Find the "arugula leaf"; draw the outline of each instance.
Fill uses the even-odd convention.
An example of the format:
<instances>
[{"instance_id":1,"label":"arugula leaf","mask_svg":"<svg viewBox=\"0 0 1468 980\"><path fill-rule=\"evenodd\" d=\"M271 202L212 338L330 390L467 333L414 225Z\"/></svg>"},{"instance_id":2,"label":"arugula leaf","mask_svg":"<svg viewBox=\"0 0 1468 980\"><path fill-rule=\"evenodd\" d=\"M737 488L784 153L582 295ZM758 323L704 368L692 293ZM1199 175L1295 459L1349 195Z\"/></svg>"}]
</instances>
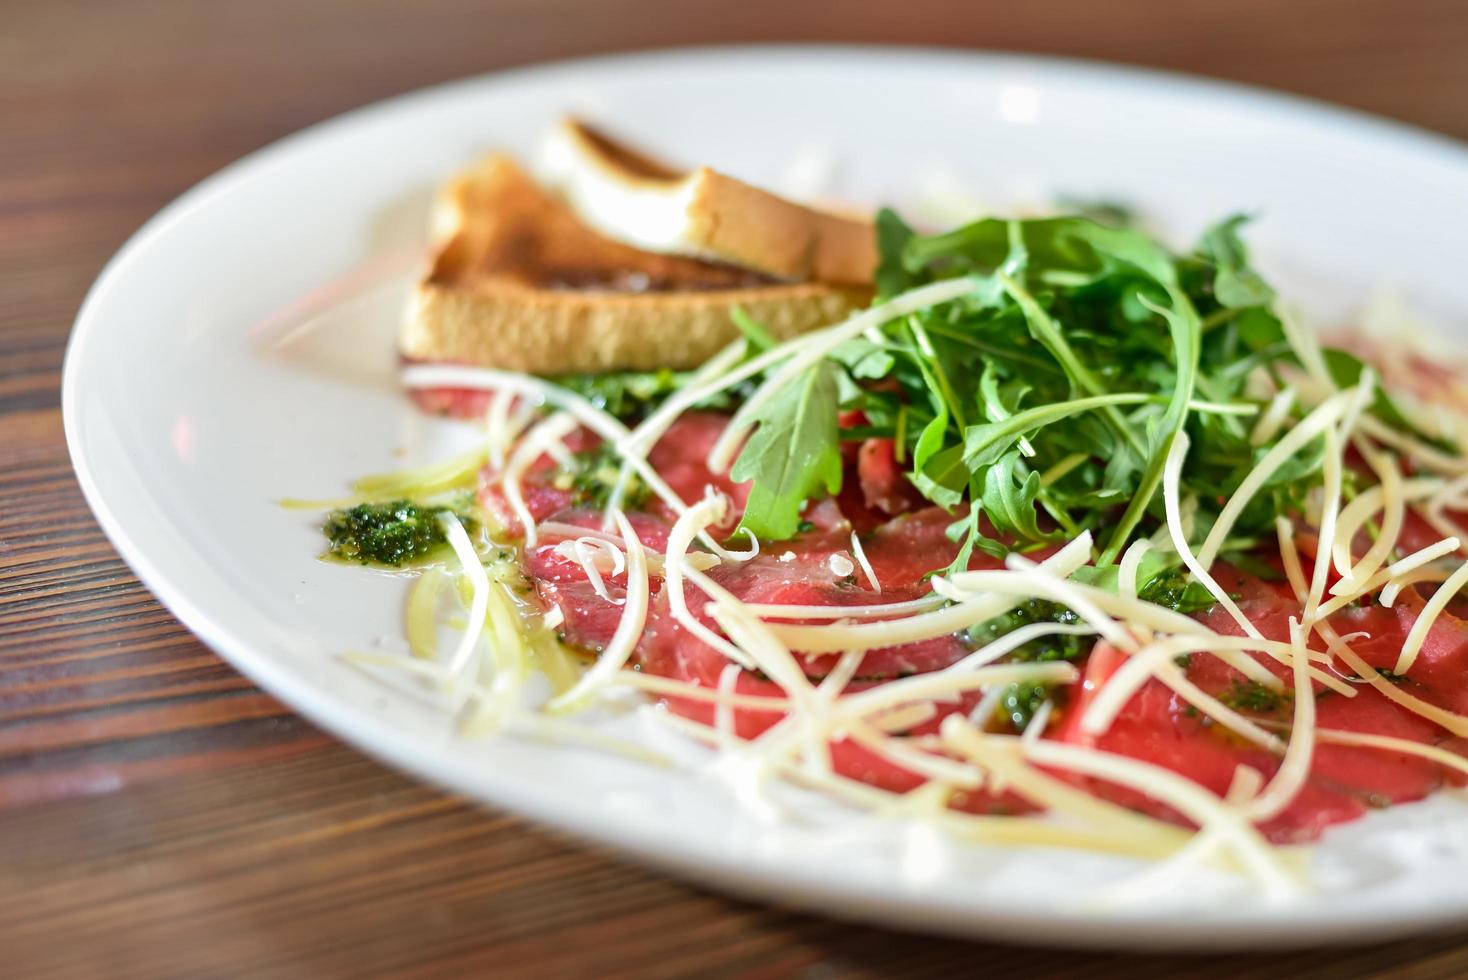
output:
<instances>
[{"instance_id":1,"label":"arugula leaf","mask_svg":"<svg viewBox=\"0 0 1468 980\"><path fill-rule=\"evenodd\" d=\"M928 499L945 507L953 507L962 502L970 477L970 469L962 445L943 446L948 423L946 409L925 426L913 450L913 482Z\"/></svg>"},{"instance_id":2,"label":"arugula leaf","mask_svg":"<svg viewBox=\"0 0 1468 980\"><path fill-rule=\"evenodd\" d=\"M876 230L880 260L875 275L878 299L890 298L918 284L916 279L904 266L903 255L909 242L915 237L911 228L892 210L884 208L878 213L876 220Z\"/></svg>"},{"instance_id":3,"label":"arugula leaf","mask_svg":"<svg viewBox=\"0 0 1468 980\"><path fill-rule=\"evenodd\" d=\"M964 459L971 467L977 468L990 466L997 462L1025 432L1053 423L1071 415L1124 404L1137 404L1152 400L1153 396L1137 393L1118 393L1064 401L1043 405L1009 416L1002 421L971 426L965 430Z\"/></svg>"},{"instance_id":4,"label":"arugula leaf","mask_svg":"<svg viewBox=\"0 0 1468 980\"><path fill-rule=\"evenodd\" d=\"M745 337L749 345L749 349L754 353L761 353L776 346L778 342L763 325L751 317L741 306L736 304L730 310L730 319Z\"/></svg>"},{"instance_id":5,"label":"arugula leaf","mask_svg":"<svg viewBox=\"0 0 1468 980\"><path fill-rule=\"evenodd\" d=\"M1238 403L1248 398L1249 376L1293 362L1281 324L1268 307L1274 293L1248 262L1239 215L1213 226L1191 253L1176 255L1136 227L1074 215L1030 220L983 219L938 235L918 235L896 215L885 210L877 219L879 296L885 298L937 280L964 275L976 284L960 298L900 318L845 344L766 405L733 475L753 482L745 525L765 539L794 534L804 503L841 485L839 439L889 438L920 494L955 514L949 533L959 544L959 565L976 549L995 555L1087 529L1104 534L1100 562L1111 563L1137 534L1152 533L1162 522L1156 496L1169 447L1186 431L1193 447L1182 475L1184 497L1194 500L1205 523L1269 447L1250 444L1248 415L1196 409L1197 402ZM1235 539L1267 534L1277 512L1299 508L1321 479L1318 447L1310 446L1278 471L1239 518ZM841 411L859 411L861 423L841 433L835 421ZM1384 419L1401 418L1387 400L1376 408ZM753 347L763 338L745 327Z\"/></svg>"},{"instance_id":6,"label":"arugula leaf","mask_svg":"<svg viewBox=\"0 0 1468 980\"><path fill-rule=\"evenodd\" d=\"M586 398L596 406L625 421L639 418L649 412L684 383L691 373L662 369L654 372L615 372L557 376L550 380Z\"/></svg>"},{"instance_id":7,"label":"arugula leaf","mask_svg":"<svg viewBox=\"0 0 1468 980\"><path fill-rule=\"evenodd\" d=\"M894 358L891 352L884 347L864 338L857 338L845 342L832 351L831 358L845 366L853 379L878 379L886 376L891 372L894 365Z\"/></svg>"},{"instance_id":8,"label":"arugula leaf","mask_svg":"<svg viewBox=\"0 0 1468 980\"><path fill-rule=\"evenodd\" d=\"M1249 215L1236 214L1206 229L1197 250L1198 254L1213 263L1216 269L1212 292L1219 303L1228 308L1266 307L1275 297L1274 291L1255 270L1248 265L1247 251L1238 235L1238 229L1251 220Z\"/></svg>"},{"instance_id":9,"label":"arugula leaf","mask_svg":"<svg viewBox=\"0 0 1468 980\"><path fill-rule=\"evenodd\" d=\"M1038 525L1038 514L1036 503L1041 487L1041 475L1032 471L1024 474L1020 454L1016 451L1003 456L984 473L980 505L997 533L1014 536L1022 543L1035 543L1047 540L1050 536L1043 534Z\"/></svg>"},{"instance_id":10,"label":"arugula leaf","mask_svg":"<svg viewBox=\"0 0 1468 980\"><path fill-rule=\"evenodd\" d=\"M1170 273L1158 279L1167 289L1171 306L1165 307L1143 303L1167 321L1172 340L1175 375L1172 382L1173 390L1164 414L1149 431L1150 459L1139 480L1137 490L1109 538L1101 558L1103 564L1111 562L1119 556L1160 486L1166 458L1186 421L1197 378L1201 338L1201 323L1191 304L1171 280Z\"/></svg>"},{"instance_id":11,"label":"arugula leaf","mask_svg":"<svg viewBox=\"0 0 1468 980\"><path fill-rule=\"evenodd\" d=\"M1059 207L1078 216L1091 219L1099 224L1120 228L1131 227L1138 223L1137 209L1131 204L1119 199L1099 198L1087 198L1062 195L1057 198L1056 202Z\"/></svg>"},{"instance_id":12,"label":"arugula leaf","mask_svg":"<svg viewBox=\"0 0 1468 980\"><path fill-rule=\"evenodd\" d=\"M1378 419L1392 427L1404 430L1425 441L1451 452L1457 452L1456 447L1420 430L1401 411L1382 386L1378 383L1375 388L1371 411ZM1336 385L1342 389L1358 386L1365 364L1353 354L1339 348L1323 348L1322 352L1327 370Z\"/></svg>"},{"instance_id":13,"label":"arugula leaf","mask_svg":"<svg viewBox=\"0 0 1468 980\"><path fill-rule=\"evenodd\" d=\"M841 489L842 459L839 448L837 367L829 360L817 363L780 391L753 417L758 424L732 468L731 477L736 481L753 480L741 526L765 541L791 538L799 529L801 509L807 499Z\"/></svg>"}]
</instances>

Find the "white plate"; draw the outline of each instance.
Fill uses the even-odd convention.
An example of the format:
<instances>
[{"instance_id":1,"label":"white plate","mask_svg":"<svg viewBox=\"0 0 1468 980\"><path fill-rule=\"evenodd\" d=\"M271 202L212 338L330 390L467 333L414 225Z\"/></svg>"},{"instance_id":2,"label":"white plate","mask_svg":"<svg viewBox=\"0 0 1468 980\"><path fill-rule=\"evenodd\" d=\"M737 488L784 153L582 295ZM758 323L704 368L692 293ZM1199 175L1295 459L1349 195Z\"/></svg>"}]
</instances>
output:
<instances>
[{"instance_id":1,"label":"white plate","mask_svg":"<svg viewBox=\"0 0 1468 980\"><path fill-rule=\"evenodd\" d=\"M1180 241L1231 209L1261 213L1252 235L1265 267L1321 316L1340 317L1383 277L1438 311L1467 310L1468 152L1446 140L1299 100L1174 76L1021 57L846 48L780 48L665 52L555 65L453 84L367 108L285 140L215 175L158 214L112 261L84 304L67 355L63 393L67 436L85 494L116 548L166 605L213 649L317 723L402 769L718 887L837 915L942 932L1059 944L1240 947L1377 937L1468 919L1468 804L1445 799L1395 809L1333 833L1320 851L1321 892L1286 907L1264 907L1225 880L1199 873L1159 907L1101 912L1077 900L1125 868L1103 858L1059 852L997 852L952 845L893 826L832 829L814 817L769 825L733 805L728 785L699 771L700 754L637 714L608 721L682 755L688 767L662 770L588 750L515 739L462 743L421 699L370 679L336 658L342 651L400 644L402 580L319 563L311 519L276 508L277 497L337 495L352 476L434 457L464 435L454 424L416 416L394 388L392 334L433 186L489 147L529 153L549 120L574 109L686 162L715 162L741 176L787 189L923 209L961 189L982 203L1023 206L1058 194L1131 200Z\"/></svg>"}]
</instances>

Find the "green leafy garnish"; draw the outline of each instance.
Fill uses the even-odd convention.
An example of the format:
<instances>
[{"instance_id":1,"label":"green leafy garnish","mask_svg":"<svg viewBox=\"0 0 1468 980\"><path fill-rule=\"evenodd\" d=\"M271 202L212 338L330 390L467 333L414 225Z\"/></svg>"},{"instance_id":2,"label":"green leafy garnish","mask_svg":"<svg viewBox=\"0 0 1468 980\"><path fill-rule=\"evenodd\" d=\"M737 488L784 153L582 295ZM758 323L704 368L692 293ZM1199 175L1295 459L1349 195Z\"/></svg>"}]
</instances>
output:
<instances>
[{"instance_id":1,"label":"green leafy garnish","mask_svg":"<svg viewBox=\"0 0 1468 980\"><path fill-rule=\"evenodd\" d=\"M778 392L753 418L759 423L729 474L736 481L753 480L741 527L765 540L782 540L793 536L800 526L800 512L806 500L823 493L836 493L842 484L842 459L839 448L837 410L838 397L837 366L825 360L808 369L795 381Z\"/></svg>"},{"instance_id":2,"label":"green leafy garnish","mask_svg":"<svg viewBox=\"0 0 1468 980\"><path fill-rule=\"evenodd\" d=\"M330 544L324 557L352 563L399 567L428 559L447 546L446 538L438 517L443 508L425 508L406 499L387 503L366 503L333 511L327 516L322 529Z\"/></svg>"},{"instance_id":3,"label":"green leafy garnish","mask_svg":"<svg viewBox=\"0 0 1468 980\"><path fill-rule=\"evenodd\" d=\"M559 376L551 379L562 386L585 397L596 406L625 421L632 421L645 416L686 381L688 373L665 369L651 372L615 372Z\"/></svg>"},{"instance_id":4,"label":"green leafy garnish","mask_svg":"<svg viewBox=\"0 0 1468 980\"><path fill-rule=\"evenodd\" d=\"M1251 681L1235 681L1217 698L1221 703L1236 710L1247 711L1263 714L1273 714L1282 711L1294 699L1289 691L1276 691L1257 682Z\"/></svg>"},{"instance_id":5,"label":"green leafy garnish","mask_svg":"<svg viewBox=\"0 0 1468 980\"><path fill-rule=\"evenodd\" d=\"M1431 434L1422 431L1410 421L1378 382L1370 410L1379 420L1394 428L1410 434L1447 452L1456 453L1458 448ZM1349 352L1333 348L1325 348L1322 352L1326 367L1334 383L1342 389L1358 385L1365 366L1361 360Z\"/></svg>"},{"instance_id":6,"label":"green leafy garnish","mask_svg":"<svg viewBox=\"0 0 1468 980\"><path fill-rule=\"evenodd\" d=\"M731 470L732 479L751 483L742 527L768 541L799 534L800 515L809 501L842 489L842 441L891 438L894 456L921 495L955 515L949 534L960 546L952 567L966 565L972 554L1033 550L1090 530L1098 543L1097 567L1110 567L1137 536L1156 532L1165 518L1159 491L1168 452L1184 434L1191 445L1178 488L1196 527L1205 527L1274 444L1249 438L1264 403L1252 381L1282 378L1301 367L1273 310L1274 290L1251 264L1241 233L1249 219L1236 214L1207 229L1192 250L1175 253L1135 226L1123 210L1089 208L1077 215L1024 220L984 219L938 235L919 235L890 210L876 218L878 301L956 277L973 286L957 297L899 317L840 344L766 399L749 420L754 427ZM1272 537L1277 515L1298 512L1321 479L1324 438L1313 441L1272 473L1234 522L1226 552L1245 561L1256 542ZM639 419L688 380L685 373L662 371L558 379L625 420ZM771 332L738 309L731 314L751 357L775 345ZM1337 387L1356 384L1364 368L1351 354L1327 348L1322 355ZM1369 410L1381 421L1425 439L1380 387ZM1166 604L1200 610L1208 602L1194 584L1157 594ZM747 379L708 404L722 409L740 403L768 374Z\"/></svg>"},{"instance_id":7,"label":"green leafy garnish","mask_svg":"<svg viewBox=\"0 0 1468 980\"><path fill-rule=\"evenodd\" d=\"M1267 306L1274 297L1274 290L1247 263L1247 252L1238 234L1238 229L1250 219L1244 215L1235 215L1209 229L1204 235L1198 249L1199 255L1216 266L1212 293L1224 308L1235 309Z\"/></svg>"},{"instance_id":8,"label":"green leafy garnish","mask_svg":"<svg viewBox=\"0 0 1468 980\"><path fill-rule=\"evenodd\" d=\"M1064 605L1043 599L1030 599L1004 614L969 628L968 637L977 646L985 645L1019 628L1037 623L1051 622L1066 625L1079 624L1080 617ZM1018 647L1005 657L1008 662L1036 662L1075 661L1086 655L1094 643L1093 636L1081 634L1059 634L1034 639ZM1024 731L1034 714L1051 694L1053 685L1036 682L1017 682L1006 687L999 699L998 714L1017 731Z\"/></svg>"},{"instance_id":9,"label":"green leafy garnish","mask_svg":"<svg viewBox=\"0 0 1468 980\"><path fill-rule=\"evenodd\" d=\"M613 445L602 443L592 449L572 454L569 461L558 470L551 479L551 485L559 489L573 492L573 505L601 508L608 504L612 493L619 483L621 459ZM651 497L651 490L634 475L625 481L622 502L624 508L635 509L644 505Z\"/></svg>"},{"instance_id":10,"label":"green leafy garnish","mask_svg":"<svg viewBox=\"0 0 1468 980\"><path fill-rule=\"evenodd\" d=\"M734 477L754 480L745 525L767 538L792 534L799 508L815 493L840 489L839 440L891 437L915 487L936 505L970 512L953 526L963 564L976 548L994 554L1039 547L1090 529L1100 541L1099 564L1112 564L1135 536L1155 530L1163 518L1159 491L1164 463L1174 441L1185 431L1193 447L1183 472L1181 494L1195 499L1201 527L1270 448L1250 443L1250 417L1260 406L1245 395L1247 377L1294 364L1281 324L1270 309L1274 293L1248 262L1237 215L1208 230L1195 250L1180 256L1111 215L1107 224L1080 216L1014 221L985 219L940 235L917 235L889 210L877 217L879 299L961 275L976 285L961 297L894 320L835 349L821 364L838 373L831 382L818 365L763 409L754 435L736 464ZM1321 445L1315 445L1277 472L1235 525L1240 541L1271 532L1274 515L1297 507L1320 478ZM831 422L843 411L859 411L863 424L839 434Z\"/></svg>"},{"instance_id":11,"label":"green leafy garnish","mask_svg":"<svg viewBox=\"0 0 1468 980\"><path fill-rule=\"evenodd\" d=\"M1157 575L1138 590L1138 598L1186 614L1202 611L1212 607L1217 601L1211 592L1180 570L1171 570Z\"/></svg>"},{"instance_id":12,"label":"green leafy garnish","mask_svg":"<svg viewBox=\"0 0 1468 980\"><path fill-rule=\"evenodd\" d=\"M740 305L735 305L730 312L731 320L745 338L748 352L757 354L776 346L777 341L762 324L753 318Z\"/></svg>"}]
</instances>

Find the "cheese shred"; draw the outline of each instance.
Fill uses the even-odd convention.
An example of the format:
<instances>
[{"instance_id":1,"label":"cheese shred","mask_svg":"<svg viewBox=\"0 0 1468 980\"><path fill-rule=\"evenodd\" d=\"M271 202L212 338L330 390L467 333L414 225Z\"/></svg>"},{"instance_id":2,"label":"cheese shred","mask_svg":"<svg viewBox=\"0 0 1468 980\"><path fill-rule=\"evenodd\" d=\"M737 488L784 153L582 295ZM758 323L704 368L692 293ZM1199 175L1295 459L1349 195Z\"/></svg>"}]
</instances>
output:
<instances>
[{"instance_id":1,"label":"cheese shred","mask_svg":"<svg viewBox=\"0 0 1468 980\"><path fill-rule=\"evenodd\" d=\"M409 656L352 654L356 665L395 669L446 696L466 732L499 732L591 745L657 765L673 764L660 753L606 736L568 716L627 698L665 698L676 710L648 716L718 751L709 768L754 813L776 820L786 811L773 790L783 780L816 789L877 819L919 821L966 840L1092 849L1165 862L1115 889L1115 902L1146 895L1168 876L1204 864L1243 873L1269 901L1290 898L1304 889L1298 852L1271 846L1259 829L1299 801L1323 744L1412 756L1468 776L1468 759L1446 746L1318 726L1317 692L1348 699L1370 690L1459 738L1468 737L1468 717L1432 703L1368 663L1351 645L1365 636L1339 628L1352 605L1421 603L1391 672L1409 676L1468 577L1455 513L1468 507L1468 461L1373 413L1379 383L1369 367L1348 387L1337 386L1319 342L1293 316L1281 317L1299 366L1249 377L1245 396L1192 402L1191 410L1216 412L1258 451L1225 500L1183 490L1192 427L1175 430L1161 460L1160 529L1129 544L1116 565L1096 564L1092 533L1082 529L1038 561L1014 552L999 566L936 572L916 591L899 580L886 595L858 534L826 558L826 569L867 602L853 605L745 602L732 592L730 572L760 555L753 534L744 551L729 548L730 500L710 487L700 499L683 499L648 462L649 453L685 411L754 378L758 381L707 453L710 472L724 473L772 398L847 340L878 337L884 323L973 291L974 279L949 279L916 289L837 324L753 353L744 340L729 345L633 428L562 386L511 372L451 366L412 366L403 375L406 385L489 391L482 446L438 465L358 481L359 500L469 488L486 465L522 532L525 553L565 561L618 618L604 649L579 673L556 632L576 608L539 602L515 566L447 511L437 517L457 566L428 566L409 593L406 611ZM1101 748L1143 692L1160 693L1223 737L1268 753L1277 766L1238 765L1222 795L1160 764ZM1255 543L1257 508L1301 454L1319 454L1320 483L1272 524L1287 594L1299 604L1284 641L1261 630L1256 611L1221 564ZM582 430L605 442L620 461L615 483L598 503L600 528L536 519L525 486L545 457L565 463ZM1067 621L1021 622L987 642L973 641L948 667L871 681L863 667L889 650L963 635L1036 600L1068 611ZM696 681L660 676L637 662L639 644L654 621L723 659ZM1151 569L1179 564L1231 620L1226 629L1146 599ZM1191 668L1199 657L1290 706L1287 722L1226 696ZM1025 659L1069 636L1106 644L1120 664L1102 679L1066 659ZM635 477L672 517L665 545L653 547L640 538L627 511ZM921 784L903 795L842 775L839 753L855 750ZM954 808L972 794L1012 794L1046 816L973 815ZM1110 801L1092 788L1103 784L1140 796L1196 825L1196 832ZM1088 456L1076 452L1040 480L1040 493L1050 492ZM1425 521L1444 537L1403 557L1410 530ZM440 650L439 630L456 622L461 630L451 649ZM1041 442L1021 432L1014 444L1029 456ZM1017 690L1034 699L1012 715ZM1247 431L1234 416L1258 415Z\"/></svg>"}]
</instances>

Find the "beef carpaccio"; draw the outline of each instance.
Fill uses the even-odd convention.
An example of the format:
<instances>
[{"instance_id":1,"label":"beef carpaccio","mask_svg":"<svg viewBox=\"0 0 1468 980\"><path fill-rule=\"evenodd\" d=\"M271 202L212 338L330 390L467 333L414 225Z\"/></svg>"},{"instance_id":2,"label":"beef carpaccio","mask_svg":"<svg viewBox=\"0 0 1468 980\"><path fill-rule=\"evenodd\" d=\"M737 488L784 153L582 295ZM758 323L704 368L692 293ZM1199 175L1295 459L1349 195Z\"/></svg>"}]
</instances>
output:
<instances>
[{"instance_id":1,"label":"beef carpaccio","mask_svg":"<svg viewBox=\"0 0 1468 980\"><path fill-rule=\"evenodd\" d=\"M1304 877L1290 854L1268 845L1305 843L1369 811L1421 799L1468 777L1468 385L1451 361L1356 336L1330 340L1287 315L1241 238L1246 216L1224 217L1182 250L1155 237L1123 211L1105 209L1031 218L987 217L946 232L923 235L890 211L877 216L871 305L807 332L791 331L777 309L731 306L696 325L725 339L707 361L652 348L600 351L598 366L532 376L516 369L516 339L487 325L470 363L405 364L402 380L422 409L482 422L480 448L420 471L358 481L362 504L327 518L332 558L430 567L409 596L410 670L437 680L475 730L544 732L594 742L609 735L585 709L635 693L660 701L644 717L711 746L742 801L787 780L869 812L898 813L985 840L1096 849L1139 858L1216 856L1272 893L1300 890ZM461 622L451 651L433 629ZM593 319L563 323L596 338ZM551 688L526 683L540 668Z\"/></svg>"},{"instance_id":2,"label":"beef carpaccio","mask_svg":"<svg viewBox=\"0 0 1468 980\"><path fill-rule=\"evenodd\" d=\"M894 468L890 443L872 438L847 455L846 492L808 507L802 533L748 561L714 566L709 577L744 602L772 605L853 607L914 601L928 594L927 575L949 567L959 550L948 530L958 516L923 502ZM1147 760L1184 776L1222 796L1245 766L1267 781L1279 770L1280 756L1214 723L1158 679L1146 681L1103 735L1086 734L1080 723L1087 704L1126 658L1112 646L1087 639L1075 659L1081 680L1044 692L1053 703L1041 737ZM585 490L566 484L564 469L547 456L538 459L524 480L523 494L531 515L546 526L523 556L524 568L544 606L560 609L564 641L592 656L606 647L620 618L626 578L606 576L603 595L589 580L584 566L556 549L579 530L601 532L603 512L587 505ZM1327 827L1393 804L1421 799L1446 783L1463 783L1463 773L1412 754L1361 745L1321 744L1314 749L1308 781L1288 807L1261 827L1270 840L1281 843L1313 840ZM1353 606L1330 620L1340 634L1360 636L1353 648L1397 690L1456 713L1468 710L1468 623L1447 611L1436 618L1411 677L1394 677L1390 669L1425 599L1409 588L1393 609ZM1459 753L1468 743L1388 698L1342 662L1329 668L1355 691L1348 697L1315 683L1316 722L1321 728L1404 740ZM747 488L709 471L704 460L728 418L710 411L680 417L649 454L651 464L684 499L698 499L709 487L727 496L733 508L725 532L733 530ZM731 661L675 621L655 576L652 603L634 663L641 670L716 690ZM1211 655L1186 657L1187 680L1261 725L1288 734L1293 699L1291 670L1274 658L1255 654L1256 661L1280 679L1284 689L1272 691ZM867 651L843 691L858 692L897 678L948 668L976 650L980 639L963 633ZM1250 621L1268 638L1285 642L1298 604L1282 574L1259 575L1223 568L1218 576ZM835 739L829 749L837 773L898 793L922 785L924 777L847 739ZM1068 777L1105 799L1169 820L1187 822L1166 805L1103 779ZM654 552L664 549L675 514L654 501L629 515L641 542ZM977 813L1021 813L1034 807L1015 793L957 792L953 804ZM932 715L896 735L931 735L949 713L973 714L982 696L973 692L936 705ZM738 707L731 712L733 732L753 740L782 719L782 711ZM485 472L480 501L513 534L522 533L492 470ZM1028 716L1012 692L980 720L996 730L1011 731ZM740 670L730 690L741 696L782 698L782 688L753 671ZM716 709L711 701L673 696L664 699L670 711L713 725ZM431 407L468 414L482 410L485 401L468 392L434 392ZM1243 634L1229 614L1216 605L1192 614L1221 634ZM806 676L818 683L837 663L835 653L802 656ZM979 551L968 560L970 569L1002 567L1003 562ZM598 441L581 433L572 447L593 453ZM690 586L689 607L699 610L701 593ZM1410 529L1426 543L1432 529ZM708 613L698 613L707 627L718 630Z\"/></svg>"}]
</instances>

